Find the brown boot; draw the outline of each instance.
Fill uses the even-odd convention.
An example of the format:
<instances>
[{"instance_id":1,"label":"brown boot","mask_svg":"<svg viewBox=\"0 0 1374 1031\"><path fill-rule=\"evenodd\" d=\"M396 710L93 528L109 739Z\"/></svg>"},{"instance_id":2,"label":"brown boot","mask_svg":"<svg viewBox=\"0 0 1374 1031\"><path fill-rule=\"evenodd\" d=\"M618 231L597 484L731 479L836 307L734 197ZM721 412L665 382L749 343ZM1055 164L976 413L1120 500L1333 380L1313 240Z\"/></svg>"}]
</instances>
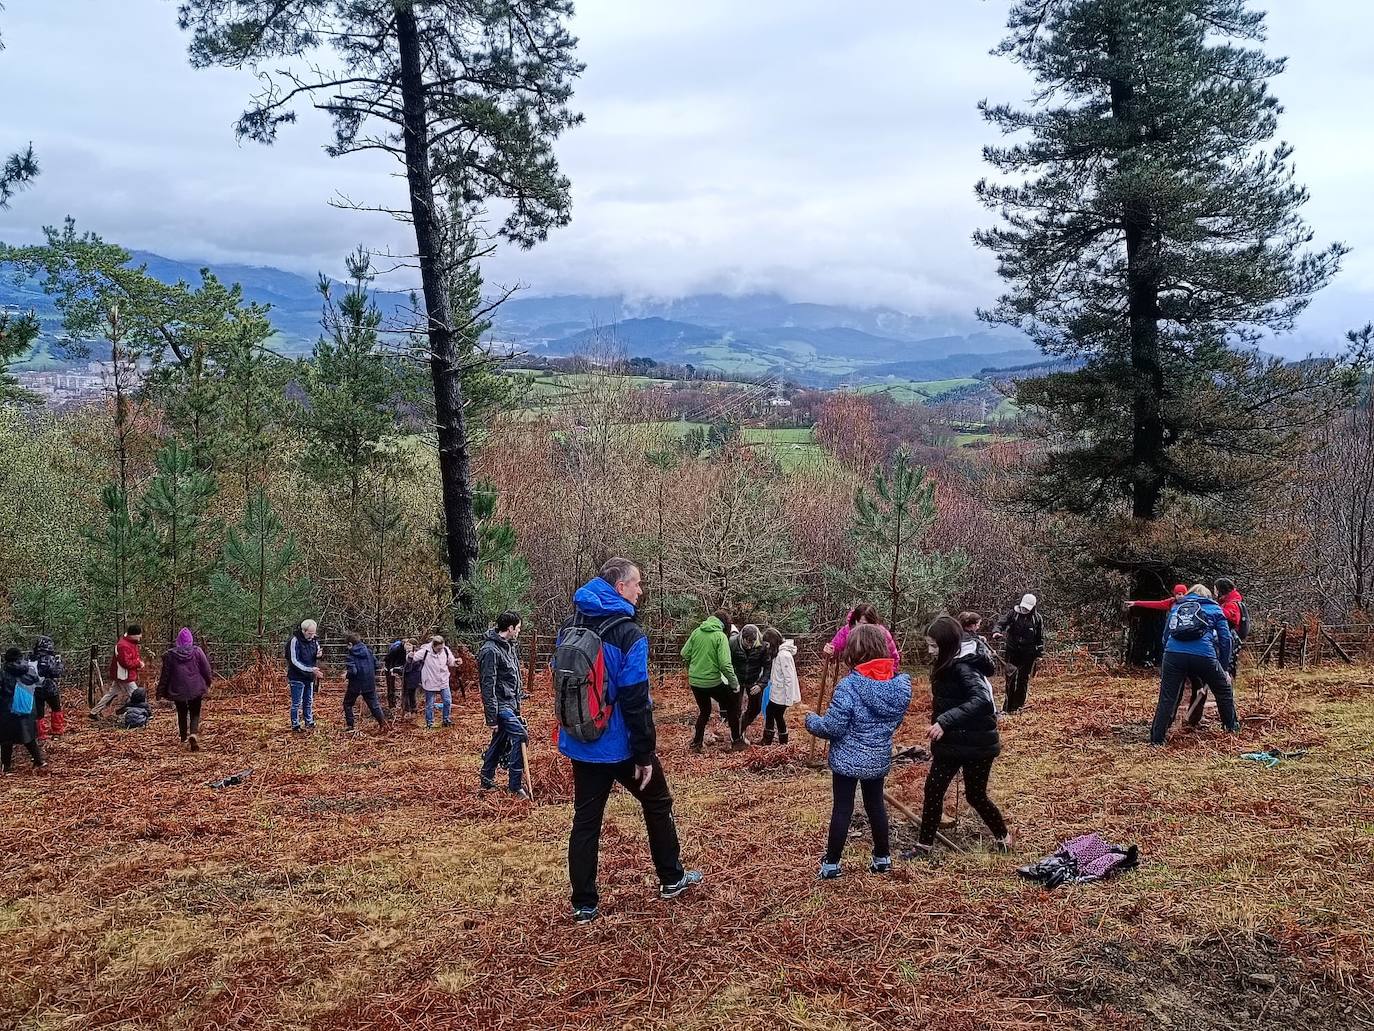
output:
<instances>
[{"instance_id":1,"label":"brown boot","mask_svg":"<svg viewBox=\"0 0 1374 1031\"><path fill-rule=\"evenodd\" d=\"M191 752L196 752L200 751L200 746L197 734L193 733L189 735L188 742L188 747Z\"/></svg>"}]
</instances>

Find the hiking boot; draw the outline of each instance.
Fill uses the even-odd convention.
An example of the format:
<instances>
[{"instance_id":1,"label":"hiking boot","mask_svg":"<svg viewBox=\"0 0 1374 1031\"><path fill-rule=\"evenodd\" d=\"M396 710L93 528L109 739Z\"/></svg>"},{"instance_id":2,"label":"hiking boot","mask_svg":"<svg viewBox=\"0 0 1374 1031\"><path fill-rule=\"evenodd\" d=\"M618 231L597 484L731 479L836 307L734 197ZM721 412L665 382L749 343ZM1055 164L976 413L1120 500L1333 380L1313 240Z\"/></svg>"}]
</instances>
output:
<instances>
[{"instance_id":1,"label":"hiking boot","mask_svg":"<svg viewBox=\"0 0 1374 1031\"><path fill-rule=\"evenodd\" d=\"M299 724L293 724L291 727L291 732L297 734L304 733L304 728Z\"/></svg>"},{"instance_id":2,"label":"hiking boot","mask_svg":"<svg viewBox=\"0 0 1374 1031\"><path fill-rule=\"evenodd\" d=\"M587 924L598 919L600 915L598 907L578 907L573 910L573 919L576 925Z\"/></svg>"},{"instance_id":3,"label":"hiking boot","mask_svg":"<svg viewBox=\"0 0 1374 1031\"><path fill-rule=\"evenodd\" d=\"M746 739L742 738L732 742L730 749L731 752L736 752L748 750L750 746L749 742Z\"/></svg>"},{"instance_id":4,"label":"hiking boot","mask_svg":"<svg viewBox=\"0 0 1374 1031\"><path fill-rule=\"evenodd\" d=\"M870 863L869 872L873 874L883 875L891 873L892 867L892 860L889 855L884 857L874 857Z\"/></svg>"},{"instance_id":5,"label":"hiking boot","mask_svg":"<svg viewBox=\"0 0 1374 1031\"><path fill-rule=\"evenodd\" d=\"M532 802L533 798L527 790L522 787L517 789L512 790L508 793L514 798L521 801Z\"/></svg>"},{"instance_id":6,"label":"hiking boot","mask_svg":"<svg viewBox=\"0 0 1374 1031\"><path fill-rule=\"evenodd\" d=\"M442 727L447 728L452 728L453 724L452 720L442 721Z\"/></svg>"},{"instance_id":7,"label":"hiking boot","mask_svg":"<svg viewBox=\"0 0 1374 1031\"><path fill-rule=\"evenodd\" d=\"M704 876L700 871L688 870L679 881L672 884L663 884L660 889L660 898L666 900L678 897L694 886L702 882Z\"/></svg>"},{"instance_id":8,"label":"hiking boot","mask_svg":"<svg viewBox=\"0 0 1374 1031\"><path fill-rule=\"evenodd\" d=\"M833 863L827 861L823 859L820 864L817 876L821 880L829 880L838 879L842 873L841 865L837 862Z\"/></svg>"},{"instance_id":9,"label":"hiking boot","mask_svg":"<svg viewBox=\"0 0 1374 1031\"><path fill-rule=\"evenodd\" d=\"M488 791L496 788L496 784L495 781L479 775L479 791Z\"/></svg>"},{"instance_id":10,"label":"hiking boot","mask_svg":"<svg viewBox=\"0 0 1374 1031\"><path fill-rule=\"evenodd\" d=\"M789 739L788 735L784 734L779 736L777 740L779 745L784 747L789 744Z\"/></svg>"}]
</instances>

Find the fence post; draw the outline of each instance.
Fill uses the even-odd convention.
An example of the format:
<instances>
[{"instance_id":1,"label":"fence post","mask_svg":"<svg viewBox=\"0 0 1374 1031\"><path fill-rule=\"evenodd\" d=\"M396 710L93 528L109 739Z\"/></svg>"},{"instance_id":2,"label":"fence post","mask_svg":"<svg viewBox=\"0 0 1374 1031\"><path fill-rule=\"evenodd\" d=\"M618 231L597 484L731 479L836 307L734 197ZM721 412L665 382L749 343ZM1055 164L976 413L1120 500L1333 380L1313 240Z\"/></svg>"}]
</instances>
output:
<instances>
[{"instance_id":1,"label":"fence post","mask_svg":"<svg viewBox=\"0 0 1374 1031\"><path fill-rule=\"evenodd\" d=\"M1278 665L1279 669L1284 669L1286 665L1287 641L1287 636L1286 627L1280 627L1279 634Z\"/></svg>"},{"instance_id":2,"label":"fence post","mask_svg":"<svg viewBox=\"0 0 1374 1031\"><path fill-rule=\"evenodd\" d=\"M1306 671L1308 660L1309 627L1304 623L1301 642L1300 659L1300 670Z\"/></svg>"},{"instance_id":3,"label":"fence post","mask_svg":"<svg viewBox=\"0 0 1374 1031\"><path fill-rule=\"evenodd\" d=\"M1313 649L1312 664L1319 667L1322 663L1322 634L1320 621L1318 620L1315 625L1315 631L1313 635Z\"/></svg>"},{"instance_id":4,"label":"fence post","mask_svg":"<svg viewBox=\"0 0 1374 1031\"><path fill-rule=\"evenodd\" d=\"M94 708L96 701L95 690L95 684L98 661L98 646L93 644L89 648L88 681L87 688L88 708Z\"/></svg>"},{"instance_id":5,"label":"fence post","mask_svg":"<svg viewBox=\"0 0 1374 1031\"><path fill-rule=\"evenodd\" d=\"M528 655L528 671L526 681L526 690L532 692L535 681L535 674L537 667L539 643L539 634L537 628L533 633Z\"/></svg>"}]
</instances>

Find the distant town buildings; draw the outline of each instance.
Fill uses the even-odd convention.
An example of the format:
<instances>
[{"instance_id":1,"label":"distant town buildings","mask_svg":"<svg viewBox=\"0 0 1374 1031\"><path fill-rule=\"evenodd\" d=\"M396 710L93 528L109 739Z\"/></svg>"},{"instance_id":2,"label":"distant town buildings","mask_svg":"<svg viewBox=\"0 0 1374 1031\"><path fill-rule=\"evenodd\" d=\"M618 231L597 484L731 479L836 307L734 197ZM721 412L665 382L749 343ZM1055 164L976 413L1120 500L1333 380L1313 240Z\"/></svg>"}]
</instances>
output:
<instances>
[{"instance_id":1,"label":"distant town buildings","mask_svg":"<svg viewBox=\"0 0 1374 1031\"><path fill-rule=\"evenodd\" d=\"M14 375L20 387L42 398L45 404L54 407L85 403L101 398L113 390L113 363L106 361L92 361L82 365L58 370L34 372L18 371ZM142 370L129 370L130 388L135 386L142 380Z\"/></svg>"}]
</instances>

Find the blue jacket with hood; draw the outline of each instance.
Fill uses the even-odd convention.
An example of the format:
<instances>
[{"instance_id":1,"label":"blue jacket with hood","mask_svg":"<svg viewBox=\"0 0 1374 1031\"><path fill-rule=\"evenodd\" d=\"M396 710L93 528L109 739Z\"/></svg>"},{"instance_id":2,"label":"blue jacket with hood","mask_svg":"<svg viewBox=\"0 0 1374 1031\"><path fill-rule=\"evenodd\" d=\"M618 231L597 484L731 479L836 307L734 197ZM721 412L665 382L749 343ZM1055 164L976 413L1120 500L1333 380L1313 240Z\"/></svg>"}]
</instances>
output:
<instances>
[{"instance_id":1,"label":"blue jacket with hood","mask_svg":"<svg viewBox=\"0 0 1374 1031\"><path fill-rule=\"evenodd\" d=\"M1166 619L1163 637L1165 654L1177 653L1216 658L1225 669L1229 664L1233 645L1233 639L1229 623L1221 607L1213 600L1192 593L1177 598ZM1191 601L1200 603L1200 609L1203 620L1211 627L1211 631L1196 640L1180 640L1171 636L1169 628L1173 615L1181 604Z\"/></svg>"},{"instance_id":2,"label":"blue jacket with hood","mask_svg":"<svg viewBox=\"0 0 1374 1031\"><path fill-rule=\"evenodd\" d=\"M365 643L359 642L351 646L345 661L346 680L349 688L365 693L375 690L377 666L376 656Z\"/></svg>"},{"instance_id":3,"label":"blue jacket with hood","mask_svg":"<svg viewBox=\"0 0 1374 1031\"><path fill-rule=\"evenodd\" d=\"M632 759L639 765L649 765L656 752L656 734L653 720L648 671L649 643L644 631L635 621L636 608L622 597L608 581L597 576L573 595L577 613L564 628L576 621L598 632L601 637L608 699L612 705L611 717L603 734L595 742L585 743L574 740L562 729L559 734L559 749L562 754L576 761L612 764Z\"/></svg>"},{"instance_id":4,"label":"blue jacket with hood","mask_svg":"<svg viewBox=\"0 0 1374 1031\"><path fill-rule=\"evenodd\" d=\"M891 659L879 659L859 667L839 682L825 714L807 713L805 727L813 735L830 741L830 767L837 774L864 780L885 776L890 771L893 737L904 718L912 700L912 685L907 674L894 674Z\"/></svg>"}]
</instances>

